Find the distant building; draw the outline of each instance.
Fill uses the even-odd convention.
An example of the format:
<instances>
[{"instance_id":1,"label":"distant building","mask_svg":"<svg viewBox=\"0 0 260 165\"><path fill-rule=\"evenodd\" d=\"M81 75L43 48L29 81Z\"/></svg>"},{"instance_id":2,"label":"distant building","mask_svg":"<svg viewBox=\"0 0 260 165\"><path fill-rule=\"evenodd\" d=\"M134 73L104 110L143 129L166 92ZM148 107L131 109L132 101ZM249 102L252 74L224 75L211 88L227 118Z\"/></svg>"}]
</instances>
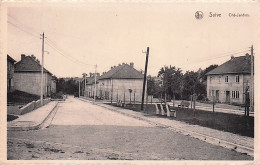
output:
<instances>
[{"instance_id":1,"label":"distant building","mask_svg":"<svg viewBox=\"0 0 260 165\"><path fill-rule=\"evenodd\" d=\"M32 94L41 95L41 65L39 61L33 55L31 56L25 56L23 53L21 56L21 60L15 64L14 75L14 86L16 90L18 90L26 92ZM43 75L43 95L46 96L50 96L51 93L55 93L56 91L56 84L55 79L51 72L50 72L44 68Z\"/></svg>"},{"instance_id":2,"label":"distant building","mask_svg":"<svg viewBox=\"0 0 260 165\"><path fill-rule=\"evenodd\" d=\"M207 96L209 100L213 100L213 96L215 97L216 101L226 103L233 103L244 104L245 102L245 92L247 91L249 92L251 81L251 56L247 54L246 55L246 56L235 57L231 57L231 59L223 64L212 70L206 74L207 76Z\"/></svg>"},{"instance_id":3,"label":"distant building","mask_svg":"<svg viewBox=\"0 0 260 165\"><path fill-rule=\"evenodd\" d=\"M111 70L110 70L99 77L98 81L98 85L97 96L102 99L109 100L117 101L120 100L126 102L130 102L130 95L131 97L131 101L141 102L142 96L143 84L143 80L144 76L141 72L136 70L134 67L134 63L126 64L124 63L117 66L111 67Z\"/></svg>"},{"instance_id":4,"label":"distant building","mask_svg":"<svg viewBox=\"0 0 260 165\"><path fill-rule=\"evenodd\" d=\"M14 91L14 63L16 62L13 58L8 55L7 56L7 91L8 93Z\"/></svg>"},{"instance_id":5,"label":"distant building","mask_svg":"<svg viewBox=\"0 0 260 165\"><path fill-rule=\"evenodd\" d=\"M90 73L90 77L86 77L86 88L84 92L84 96L89 97L94 97L94 93L95 89L94 91L95 85L95 75L94 73ZM96 81L97 87L96 85L96 90L97 91L98 91L98 86L99 88L98 83L100 82L98 82L100 75L98 72L96 75ZM82 80L83 82L84 85L84 79ZM97 94L97 92L96 92L96 96Z\"/></svg>"}]
</instances>

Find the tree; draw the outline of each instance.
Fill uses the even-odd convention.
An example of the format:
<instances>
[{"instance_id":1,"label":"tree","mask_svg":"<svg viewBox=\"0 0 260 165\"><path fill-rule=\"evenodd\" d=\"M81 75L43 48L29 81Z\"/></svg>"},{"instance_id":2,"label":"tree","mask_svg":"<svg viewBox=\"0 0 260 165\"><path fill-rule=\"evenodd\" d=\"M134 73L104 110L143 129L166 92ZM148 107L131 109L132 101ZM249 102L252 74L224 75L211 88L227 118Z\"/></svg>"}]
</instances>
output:
<instances>
[{"instance_id":1,"label":"tree","mask_svg":"<svg viewBox=\"0 0 260 165\"><path fill-rule=\"evenodd\" d=\"M58 78L60 79L57 79L56 86L57 92L62 92L68 94L75 94L73 93L78 92L78 83L74 80L71 78L70 80L66 81L62 78Z\"/></svg>"},{"instance_id":2,"label":"tree","mask_svg":"<svg viewBox=\"0 0 260 165\"><path fill-rule=\"evenodd\" d=\"M171 64L169 67L167 66L162 67L158 73L158 77L161 77L163 81L162 89L163 89L162 93L166 93L166 95L170 96L172 98L177 96L175 95L181 95L182 78L183 76L181 69L174 66L172 68Z\"/></svg>"},{"instance_id":3,"label":"tree","mask_svg":"<svg viewBox=\"0 0 260 165\"><path fill-rule=\"evenodd\" d=\"M201 72L201 77L203 82L206 82L207 80L207 78L206 73L207 73L214 69L218 67L218 65L216 64L212 64L214 65L211 65Z\"/></svg>"}]
</instances>

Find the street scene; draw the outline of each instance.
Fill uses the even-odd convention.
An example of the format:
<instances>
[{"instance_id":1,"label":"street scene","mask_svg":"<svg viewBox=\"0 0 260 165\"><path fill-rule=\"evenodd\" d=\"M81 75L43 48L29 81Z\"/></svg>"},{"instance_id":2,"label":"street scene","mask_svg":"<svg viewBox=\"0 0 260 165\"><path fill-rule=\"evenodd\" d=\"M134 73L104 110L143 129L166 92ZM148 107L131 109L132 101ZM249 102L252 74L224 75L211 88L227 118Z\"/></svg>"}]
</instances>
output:
<instances>
[{"instance_id":1,"label":"street scene","mask_svg":"<svg viewBox=\"0 0 260 165\"><path fill-rule=\"evenodd\" d=\"M192 137L183 135L174 131L169 130L159 125L164 118L161 118L158 122L146 122L151 118L145 115L143 120L127 116L98 105L93 105L92 101L83 101L70 96L65 102L61 102L57 105L55 115L51 122L47 127L39 130L23 131L8 131L8 160L21 159L30 160L37 159L44 160L63 159L67 160L71 159L90 160L145 160L149 159L154 160L219 160L252 160L252 157L247 155L218 146L206 143Z\"/></svg>"},{"instance_id":2,"label":"street scene","mask_svg":"<svg viewBox=\"0 0 260 165\"><path fill-rule=\"evenodd\" d=\"M8 35L8 42L5 62L7 66L7 89L5 94L7 98L6 115L7 122L6 161L21 160L123 160L127 161L142 160L162 160L183 161L187 160L228 161L252 163L256 160L256 118L258 108L256 98L258 88L256 75L257 55L256 29L251 28L258 17L252 4L247 3L249 10L237 4L225 4L225 8L218 9L212 4L205 3L207 7L201 9L199 4L180 6L174 3L102 3L92 2L82 6L76 5L62 7L58 5L39 7L10 7L6 10ZM237 18L228 9L237 9L241 12ZM213 9L218 11L212 14Z\"/></svg>"}]
</instances>

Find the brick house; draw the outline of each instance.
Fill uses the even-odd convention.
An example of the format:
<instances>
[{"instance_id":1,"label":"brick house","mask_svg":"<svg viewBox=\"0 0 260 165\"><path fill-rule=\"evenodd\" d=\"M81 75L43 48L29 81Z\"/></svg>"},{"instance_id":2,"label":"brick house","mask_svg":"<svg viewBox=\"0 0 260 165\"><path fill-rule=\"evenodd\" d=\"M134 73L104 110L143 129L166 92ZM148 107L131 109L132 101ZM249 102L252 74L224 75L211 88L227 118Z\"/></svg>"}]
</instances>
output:
<instances>
[{"instance_id":1,"label":"brick house","mask_svg":"<svg viewBox=\"0 0 260 165\"><path fill-rule=\"evenodd\" d=\"M236 57L231 57L231 59L223 64L212 70L206 74L207 76L207 96L209 100L213 100L213 96L214 96L216 101L224 103L231 103L244 104L245 102L245 93L249 88L250 90L251 76L251 57L248 53L244 56Z\"/></svg>"},{"instance_id":2,"label":"brick house","mask_svg":"<svg viewBox=\"0 0 260 165\"><path fill-rule=\"evenodd\" d=\"M8 55L7 56L7 91L8 93L14 91L14 63L16 62L13 58Z\"/></svg>"},{"instance_id":3,"label":"brick house","mask_svg":"<svg viewBox=\"0 0 260 165\"><path fill-rule=\"evenodd\" d=\"M134 99L137 102L141 102L142 96L143 80L144 76L141 72L136 70L133 63L130 63L130 65L123 63L121 66L121 64L117 66L113 67L107 72L100 76L98 80L98 85L97 96L102 99L109 100L117 101L120 100L126 102L130 102L130 96L133 103Z\"/></svg>"},{"instance_id":4,"label":"brick house","mask_svg":"<svg viewBox=\"0 0 260 165\"><path fill-rule=\"evenodd\" d=\"M21 60L15 64L14 75L14 86L16 90L18 90L26 92L31 94L40 95L41 93L41 65L39 61L33 55L31 56L25 56L23 53L21 56ZM56 84L55 79L51 72L50 72L44 68L43 73L43 95L46 96L50 96L51 93L56 93Z\"/></svg>"}]
</instances>

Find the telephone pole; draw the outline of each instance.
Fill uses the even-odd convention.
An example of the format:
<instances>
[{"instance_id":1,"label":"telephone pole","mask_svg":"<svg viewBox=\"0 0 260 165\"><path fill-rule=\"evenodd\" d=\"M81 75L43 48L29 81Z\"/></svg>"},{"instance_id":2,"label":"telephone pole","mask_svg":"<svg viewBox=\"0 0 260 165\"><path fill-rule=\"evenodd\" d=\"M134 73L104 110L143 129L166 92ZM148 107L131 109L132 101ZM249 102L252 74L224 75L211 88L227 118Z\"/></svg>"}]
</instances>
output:
<instances>
[{"instance_id":1,"label":"telephone pole","mask_svg":"<svg viewBox=\"0 0 260 165\"><path fill-rule=\"evenodd\" d=\"M147 47L146 56L145 70L144 75L143 87L142 98L141 110L143 110L144 99L145 95L144 97L145 93L146 80L147 70L148 63L149 51L149 47Z\"/></svg>"},{"instance_id":2,"label":"telephone pole","mask_svg":"<svg viewBox=\"0 0 260 165\"><path fill-rule=\"evenodd\" d=\"M251 47L251 80L250 89L250 93L251 97L250 98L250 111L254 111L254 57L253 52L254 48L253 50L253 44Z\"/></svg>"},{"instance_id":3,"label":"telephone pole","mask_svg":"<svg viewBox=\"0 0 260 165\"><path fill-rule=\"evenodd\" d=\"M43 75L44 61L44 31L42 35L41 34L42 38L41 37L42 41L42 58L41 73L41 94L40 98L41 106L43 105Z\"/></svg>"},{"instance_id":4,"label":"telephone pole","mask_svg":"<svg viewBox=\"0 0 260 165\"><path fill-rule=\"evenodd\" d=\"M79 99L80 97L80 77L79 79Z\"/></svg>"},{"instance_id":5,"label":"telephone pole","mask_svg":"<svg viewBox=\"0 0 260 165\"><path fill-rule=\"evenodd\" d=\"M94 90L94 94L93 105L95 103L96 93L96 77L97 67L97 63L95 66L95 76L94 74L95 79Z\"/></svg>"}]
</instances>

